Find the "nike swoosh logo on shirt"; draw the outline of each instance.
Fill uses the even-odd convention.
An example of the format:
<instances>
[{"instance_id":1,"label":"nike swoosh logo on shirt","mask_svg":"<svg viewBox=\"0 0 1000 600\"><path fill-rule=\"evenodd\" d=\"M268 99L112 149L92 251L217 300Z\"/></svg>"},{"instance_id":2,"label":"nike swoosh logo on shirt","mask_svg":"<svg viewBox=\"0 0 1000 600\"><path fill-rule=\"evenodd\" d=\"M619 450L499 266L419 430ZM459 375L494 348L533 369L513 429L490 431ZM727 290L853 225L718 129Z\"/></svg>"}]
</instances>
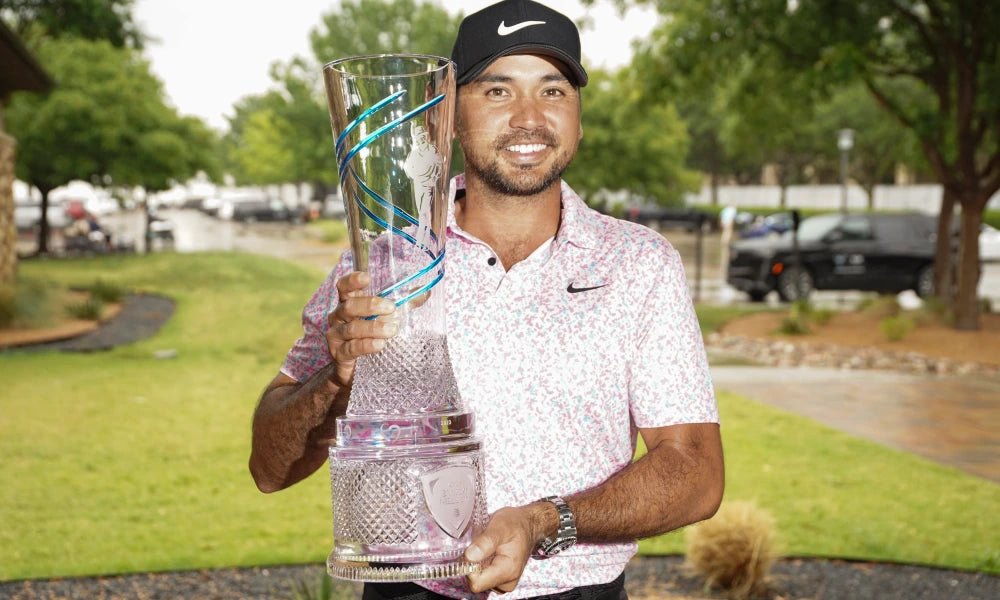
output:
<instances>
[{"instance_id":1,"label":"nike swoosh logo on shirt","mask_svg":"<svg viewBox=\"0 0 1000 600\"><path fill-rule=\"evenodd\" d=\"M545 24L545 21L526 21L507 27L503 20L499 26L497 32L500 36L504 36L509 35L524 28L532 26Z\"/></svg>"},{"instance_id":2,"label":"nike swoosh logo on shirt","mask_svg":"<svg viewBox=\"0 0 1000 600\"><path fill-rule=\"evenodd\" d=\"M574 284L571 282L567 288L567 292L572 293L578 293L606 287L608 284L601 285L589 287L574 287Z\"/></svg>"}]
</instances>

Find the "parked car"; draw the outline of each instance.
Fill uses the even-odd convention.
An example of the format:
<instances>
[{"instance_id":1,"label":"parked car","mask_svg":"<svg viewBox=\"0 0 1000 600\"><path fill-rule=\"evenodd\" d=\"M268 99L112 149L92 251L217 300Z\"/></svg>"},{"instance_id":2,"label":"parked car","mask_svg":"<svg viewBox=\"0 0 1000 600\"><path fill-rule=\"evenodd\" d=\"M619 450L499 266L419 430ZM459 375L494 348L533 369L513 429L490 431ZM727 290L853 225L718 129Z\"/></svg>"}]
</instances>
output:
<instances>
[{"instance_id":1,"label":"parked car","mask_svg":"<svg viewBox=\"0 0 1000 600\"><path fill-rule=\"evenodd\" d=\"M33 200L17 200L15 204L14 215L16 227L19 232L35 231L41 224L41 203ZM71 218L66 214L65 207L60 203L50 202L46 210L47 221L51 230L61 229L71 224Z\"/></svg>"},{"instance_id":2,"label":"parked car","mask_svg":"<svg viewBox=\"0 0 1000 600\"><path fill-rule=\"evenodd\" d=\"M679 228L691 232L699 230L706 231L717 230L719 226L718 219L715 215L695 208L687 207L669 207L652 204L630 207L624 215L627 220L662 229Z\"/></svg>"},{"instance_id":3,"label":"parked car","mask_svg":"<svg viewBox=\"0 0 1000 600\"><path fill-rule=\"evenodd\" d=\"M203 199L198 208L200 210L204 213L211 216L218 216L218 213L224 201L220 196L211 196Z\"/></svg>"},{"instance_id":4,"label":"parked car","mask_svg":"<svg viewBox=\"0 0 1000 600\"><path fill-rule=\"evenodd\" d=\"M224 201L218 211L218 216L224 219L245 222L270 221L294 221L298 219L298 215L287 207L282 201L261 196L251 196L247 197L237 198Z\"/></svg>"},{"instance_id":5,"label":"parked car","mask_svg":"<svg viewBox=\"0 0 1000 600\"><path fill-rule=\"evenodd\" d=\"M774 236L778 236L792 229L793 223L793 218L790 212L780 212L763 217L759 217L744 225L740 230L739 237L743 239Z\"/></svg>"},{"instance_id":6,"label":"parked car","mask_svg":"<svg viewBox=\"0 0 1000 600\"><path fill-rule=\"evenodd\" d=\"M726 281L735 288L748 294L751 300L761 302L770 291L777 291L781 300L788 301L807 296L814 290L859 290L894 294L911 288L922 298L933 294L933 267L936 217L920 214L827 214L804 219L798 229L799 264L794 254L793 232L789 231L779 237L739 240L731 245Z\"/></svg>"}]
</instances>

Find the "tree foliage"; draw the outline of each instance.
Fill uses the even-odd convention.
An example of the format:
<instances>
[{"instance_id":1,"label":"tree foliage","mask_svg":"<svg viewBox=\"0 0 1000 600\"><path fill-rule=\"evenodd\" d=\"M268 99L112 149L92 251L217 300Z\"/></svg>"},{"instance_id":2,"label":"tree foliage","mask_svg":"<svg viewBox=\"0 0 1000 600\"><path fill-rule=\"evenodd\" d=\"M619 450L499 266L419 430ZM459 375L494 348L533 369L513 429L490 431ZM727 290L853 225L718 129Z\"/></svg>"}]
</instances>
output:
<instances>
[{"instance_id":1,"label":"tree foliage","mask_svg":"<svg viewBox=\"0 0 1000 600\"><path fill-rule=\"evenodd\" d=\"M748 64L755 78L777 74L786 84L827 95L838 86L860 82L887 113L916 136L927 164L945 189L945 200L939 223L937 264L939 291L948 279L943 273L951 264L950 221L953 204L962 206L958 284L952 302L958 328L978 328L976 293L979 276L978 232L987 200L1000 188L1000 41L995 33L1000 27L1000 12L987 3L970 0L755 0L638 0L655 6L672 24L655 46L676 65L706 64L720 76L728 76L735 65Z\"/></svg>"},{"instance_id":2,"label":"tree foliage","mask_svg":"<svg viewBox=\"0 0 1000 600\"><path fill-rule=\"evenodd\" d=\"M602 191L626 190L638 199L669 205L681 203L683 193L697 189L698 176L684 167L688 144L688 135L672 104L666 102L642 103L629 71L622 70L616 73L595 70L590 73L590 83L582 91L584 136L577 154L566 176L577 191L587 199Z\"/></svg>"},{"instance_id":3,"label":"tree foliage","mask_svg":"<svg viewBox=\"0 0 1000 600\"><path fill-rule=\"evenodd\" d=\"M162 84L150 71L148 64L136 50L115 47L105 40L94 41L71 37L43 39L36 49L37 56L56 82L54 89L45 94L16 94L6 112L6 126L18 141L17 177L41 190L44 212L49 191L77 178L101 185L143 186L150 190L165 189L172 181L187 179L202 168L217 177L219 169L215 157L215 135L198 118L182 117L164 102ZM47 250L47 220L43 217L39 248L42 253Z\"/></svg>"},{"instance_id":4,"label":"tree foliage","mask_svg":"<svg viewBox=\"0 0 1000 600\"><path fill-rule=\"evenodd\" d=\"M322 82L322 65L341 57L386 53L416 53L448 56L459 20L434 3L411 0L346 0L323 16L310 35L313 57L296 57L286 63L276 63L270 68L274 90L245 98L236 106L225 141L228 166L240 182L261 184L291 181L309 182L320 187L333 186L338 181L328 112Z\"/></svg>"},{"instance_id":5,"label":"tree foliage","mask_svg":"<svg viewBox=\"0 0 1000 600\"><path fill-rule=\"evenodd\" d=\"M141 49L146 38L133 19L131 13L134 0L0 0L0 14L22 39L34 40L40 37L74 36L92 40L104 40L116 47L130 47Z\"/></svg>"}]
</instances>

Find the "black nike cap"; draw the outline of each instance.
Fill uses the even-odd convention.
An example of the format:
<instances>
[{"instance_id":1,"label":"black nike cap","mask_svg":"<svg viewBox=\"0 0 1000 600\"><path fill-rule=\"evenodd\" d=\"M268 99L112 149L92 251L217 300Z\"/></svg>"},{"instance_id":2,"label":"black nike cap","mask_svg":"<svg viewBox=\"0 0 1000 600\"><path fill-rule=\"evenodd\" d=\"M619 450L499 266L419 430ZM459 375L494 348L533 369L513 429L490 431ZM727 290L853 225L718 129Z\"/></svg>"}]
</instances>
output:
<instances>
[{"instance_id":1,"label":"black nike cap","mask_svg":"<svg viewBox=\"0 0 1000 600\"><path fill-rule=\"evenodd\" d=\"M470 82L498 58L513 54L539 54L552 57L565 64L574 83L581 88L587 84L588 76L581 64L581 47L579 33L574 23L566 16L539 3L529 0L504 0L465 17L460 26L452 54L452 59L457 65L457 84L461 85Z\"/></svg>"}]
</instances>

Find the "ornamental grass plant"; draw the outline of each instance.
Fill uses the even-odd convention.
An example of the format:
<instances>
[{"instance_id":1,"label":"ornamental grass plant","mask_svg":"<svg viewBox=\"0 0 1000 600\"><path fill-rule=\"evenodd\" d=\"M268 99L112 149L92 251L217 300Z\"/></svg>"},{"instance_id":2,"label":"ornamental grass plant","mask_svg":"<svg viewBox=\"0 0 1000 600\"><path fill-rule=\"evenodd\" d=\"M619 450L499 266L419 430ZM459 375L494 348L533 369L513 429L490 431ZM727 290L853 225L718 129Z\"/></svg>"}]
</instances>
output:
<instances>
[{"instance_id":1,"label":"ornamental grass plant","mask_svg":"<svg viewBox=\"0 0 1000 600\"><path fill-rule=\"evenodd\" d=\"M688 528L686 536L687 542L685 565L703 580L707 588L720 587L731 600L744 600L764 591L771 568L777 557L775 523L773 518L750 501L730 501L722 504L715 516Z\"/></svg>"}]
</instances>

